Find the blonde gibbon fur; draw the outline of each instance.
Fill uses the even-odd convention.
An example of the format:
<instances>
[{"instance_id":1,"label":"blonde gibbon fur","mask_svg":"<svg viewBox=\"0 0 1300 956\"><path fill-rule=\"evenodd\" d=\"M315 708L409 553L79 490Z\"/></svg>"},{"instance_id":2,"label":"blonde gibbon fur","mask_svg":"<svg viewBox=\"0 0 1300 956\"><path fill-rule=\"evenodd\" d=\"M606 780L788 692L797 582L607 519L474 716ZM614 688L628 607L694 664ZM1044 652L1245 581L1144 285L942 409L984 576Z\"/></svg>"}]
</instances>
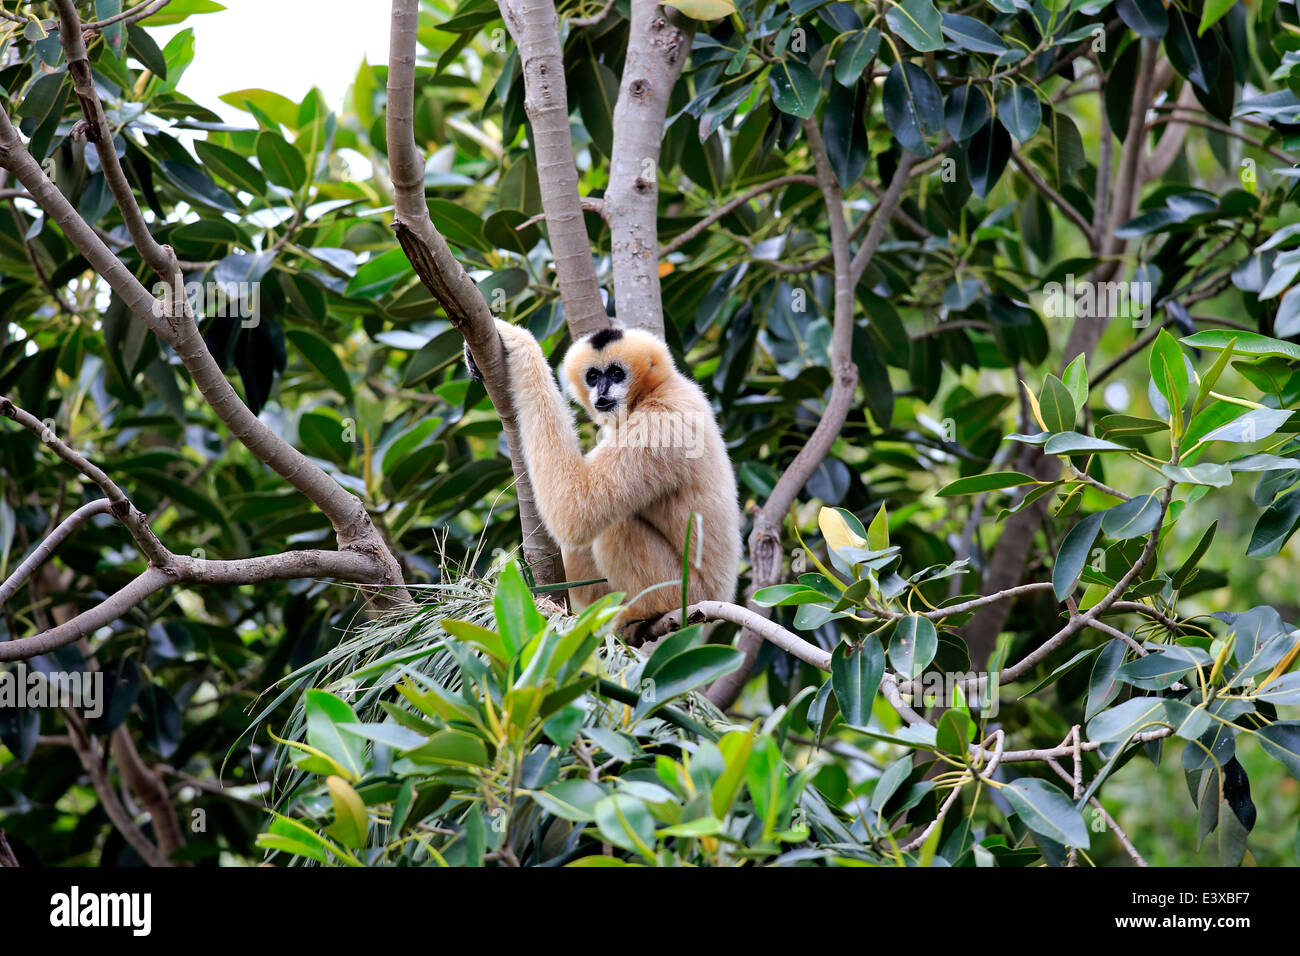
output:
<instances>
[{"instance_id":1,"label":"blonde gibbon fur","mask_svg":"<svg viewBox=\"0 0 1300 956\"><path fill-rule=\"evenodd\" d=\"M569 392L601 428L601 440L584 457L572 416L539 344L527 330L496 320L505 349L525 460L543 523L561 546L568 581L605 578L608 583L572 589L571 598L582 608L609 591L623 592L630 604L620 617L620 624L656 617L681 605L682 562L688 522L695 515L690 544L689 601L734 599L740 556L740 518L735 477L708 399L696 383L677 371L665 344L645 330L606 329L581 339L568 350L560 372Z\"/></svg>"}]
</instances>

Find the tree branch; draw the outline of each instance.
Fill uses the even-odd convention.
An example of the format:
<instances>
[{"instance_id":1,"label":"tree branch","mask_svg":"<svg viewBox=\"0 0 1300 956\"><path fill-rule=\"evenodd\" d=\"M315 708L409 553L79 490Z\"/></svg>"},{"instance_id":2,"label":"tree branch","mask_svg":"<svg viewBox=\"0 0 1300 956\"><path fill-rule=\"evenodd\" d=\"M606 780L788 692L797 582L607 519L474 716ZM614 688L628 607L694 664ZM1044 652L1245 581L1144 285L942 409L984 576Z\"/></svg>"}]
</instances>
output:
<instances>
[{"instance_id":1,"label":"tree branch","mask_svg":"<svg viewBox=\"0 0 1300 956\"><path fill-rule=\"evenodd\" d=\"M794 174L779 177L758 185L731 199L661 247L658 254L660 259L676 251L699 235L710 226L760 195L792 185L818 185L817 177L805 174Z\"/></svg>"},{"instance_id":2,"label":"tree branch","mask_svg":"<svg viewBox=\"0 0 1300 956\"><path fill-rule=\"evenodd\" d=\"M668 106L674 86L684 66L694 30L693 23L671 12L653 0L631 0L630 32L619 94L613 117L613 143L608 187L605 196L607 218L611 227L611 248L616 310L621 325L649 330L662 339L665 330L658 267L658 167Z\"/></svg>"},{"instance_id":3,"label":"tree branch","mask_svg":"<svg viewBox=\"0 0 1300 956\"><path fill-rule=\"evenodd\" d=\"M95 515L108 513L112 505L111 500L100 498L81 506L58 525L31 553L0 586L0 606L5 605L11 597L31 575L58 547L68 537L82 524Z\"/></svg>"},{"instance_id":4,"label":"tree branch","mask_svg":"<svg viewBox=\"0 0 1300 956\"><path fill-rule=\"evenodd\" d=\"M71 708L64 708L65 718L69 727L72 746L84 768L107 816L115 828L148 865L154 867L168 867L173 865L155 844L148 840L127 811L108 777L104 759L99 752L84 720Z\"/></svg>"},{"instance_id":5,"label":"tree branch","mask_svg":"<svg viewBox=\"0 0 1300 956\"><path fill-rule=\"evenodd\" d=\"M1092 247L1095 242L1092 224L1056 190L1039 175L1025 159L1019 150L1013 148L1012 157L1023 173L1035 187L1064 213L1066 217L1079 228Z\"/></svg>"},{"instance_id":6,"label":"tree branch","mask_svg":"<svg viewBox=\"0 0 1300 956\"><path fill-rule=\"evenodd\" d=\"M386 570L382 583L398 586L391 597L405 599L401 569L377 530L362 502L254 415L242 401L209 352L184 296L178 267L170 266L162 274L176 277L174 282L162 282L163 299L155 299L78 214L61 191L51 183L23 144L6 111L0 109L0 166L13 174L135 316L171 346L193 378L203 398L239 441L304 495L330 520L341 548L352 548L367 552ZM111 147L104 152L104 169L108 169L115 152ZM176 261L169 246L158 246L170 264ZM134 208L134 196L128 196L126 209ZM123 520L132 528L130 517Z\"/></svg>"},{"instance_id":7,"label":"tree branch","mask_svg":"<svg viewBox=\"0 0 1300 956\"><path fill-rule=\"evenodd\" d=\"M433 224L424 193L425 160L416 143L414 132L414 95L418 0L395 0L392 4L386 128L390 173L394 189L394 232L417 274L464 337L491 400L500 418L511 460L521 524L523 556L538 584L558 583L564 579L560 549L542 524L522 453L516 416L510 394L504 351L487 303Z\"/></svg>"},{"instance_id":8,"label":"tree branch","mask_svg":"<svg viewBox=\"0 0 1300 956\"><path fill-rule=\"evenodd\" d=\"M573 154L558 17L552 0L533 0L513 6L509 0L497 0L504 20L519 49L525 87L525 111L529 120L536 161L539 186L548 229L548 235L568 327L575 338L608 326L608 319L601 296L578 192L578 176Z\"/></svg>"},{"instance_id":9,"label":"tree branch","mask_svg":"<svg viewBox=\"0 0 1300 956\"><path fill-rule=\"evenodd\" d=\"M749 543L752 588L756 590L780 582L783 571L782 523L793 501L838 438L856 394L859 373L850 356L854 324L854 261L850 259L849 236L839 183L831 169L822 136L814 120L805 120L803 125L816 170L817 180L826 202L835 272L833 321L830 354L833 378L831 392L823 417L777 483L765 504L755 512ZM708 692L709 699L722 710L735 701L749 675L764 637L748 626L741 633L737 645L744 655L743 666L718 679ZM881 239L892 206L896 207L911 164L903 158L858 256L865 254L862 269ZM761 617L757 604L750 608Z\"/></svg>"}]
</instances>

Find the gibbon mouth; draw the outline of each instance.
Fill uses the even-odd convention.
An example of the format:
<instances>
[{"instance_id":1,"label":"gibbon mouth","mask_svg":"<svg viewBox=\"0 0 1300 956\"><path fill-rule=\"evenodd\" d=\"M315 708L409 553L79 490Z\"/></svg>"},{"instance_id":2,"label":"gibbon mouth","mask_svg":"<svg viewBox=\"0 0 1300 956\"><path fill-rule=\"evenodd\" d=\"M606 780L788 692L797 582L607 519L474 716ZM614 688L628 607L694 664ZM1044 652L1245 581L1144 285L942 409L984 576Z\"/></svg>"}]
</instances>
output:
<instances>
[{"instance_id":1,"label":"gibbon mouth","mask_svg":"<svg viewBox=\"0 0 1300 956\"><path fill-rule=\"evenodd\" d=\"M594 405L595 409L599 411L609 411L616 407L617 403L614 399L608 398L599 398L595 400Z\"/></svg>"}]
</instances>

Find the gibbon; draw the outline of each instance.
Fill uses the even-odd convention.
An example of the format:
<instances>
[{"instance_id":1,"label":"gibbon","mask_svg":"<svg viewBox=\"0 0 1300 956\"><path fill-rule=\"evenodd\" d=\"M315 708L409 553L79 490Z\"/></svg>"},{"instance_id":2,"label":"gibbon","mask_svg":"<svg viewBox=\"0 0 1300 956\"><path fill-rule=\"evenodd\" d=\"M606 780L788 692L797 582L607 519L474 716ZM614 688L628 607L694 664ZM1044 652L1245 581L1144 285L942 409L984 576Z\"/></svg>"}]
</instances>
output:
<instances>
[{"instance_id":1,"label":"gibbon","mask_svg":"<svg viewBox=\"0 0 1300 956\"><path fill-rule=\"evenodd\" d=\"M623 592L629 604L618 620L621 628L680 607L682 566L688 522L691 526L688 595L690 602L734 599L740 558L740 517L735 477L708 399L695 382L678 372L664 343L645 330L604 329L575 342L564 358L560 373L569 393L601 428L600 442L584 457L570 412L540 346L528 331L497 319L497 327L506 352L511 392L518 418L523 451L542 521L560 545L568 581L604 578L607 583L571 589L575 605L584 608L606 592ZM470 373L480 376L466 348Z\"/></svg>"}]
</instances>

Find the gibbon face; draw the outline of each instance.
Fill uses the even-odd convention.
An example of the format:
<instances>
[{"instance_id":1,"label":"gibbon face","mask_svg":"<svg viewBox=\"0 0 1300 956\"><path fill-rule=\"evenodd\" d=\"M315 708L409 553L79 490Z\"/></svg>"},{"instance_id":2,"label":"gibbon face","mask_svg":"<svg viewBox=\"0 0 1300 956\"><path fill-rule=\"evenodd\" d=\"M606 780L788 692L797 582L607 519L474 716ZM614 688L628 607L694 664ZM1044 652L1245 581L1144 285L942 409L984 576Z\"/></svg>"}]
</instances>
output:
<instances>
[{"instance_id":1,"label":"gibbon face","mask_svg":"<svg viewBox=\"0 0 1300 956\"><path fill-rule=\"evenodd\" d=\"M630 412L649 394L661 385L674 371L668 350L660 340L646 331L608 328L581 339L571 347L564 360L562 372L571 395L581 403L593 420L602 422Z\"/></svg>"}]
</instances>

